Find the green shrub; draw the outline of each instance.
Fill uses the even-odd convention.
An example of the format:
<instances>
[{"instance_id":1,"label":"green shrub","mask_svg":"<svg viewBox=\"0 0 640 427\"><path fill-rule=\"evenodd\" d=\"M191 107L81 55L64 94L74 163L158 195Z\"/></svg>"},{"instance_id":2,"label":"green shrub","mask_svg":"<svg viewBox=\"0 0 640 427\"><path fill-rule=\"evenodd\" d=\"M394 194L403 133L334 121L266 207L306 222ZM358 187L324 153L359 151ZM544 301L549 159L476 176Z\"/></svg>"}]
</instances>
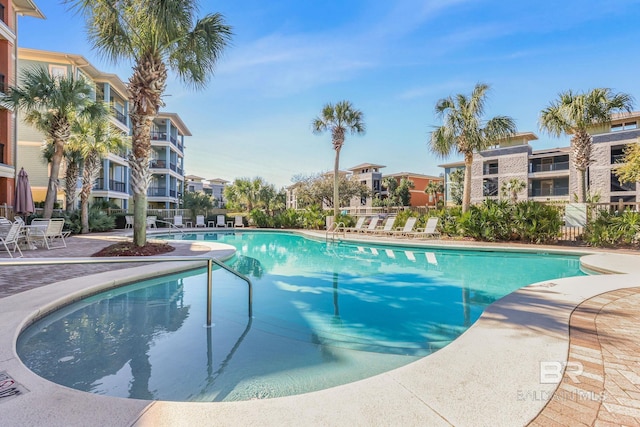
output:
<instances>
[{"instance_id":1,"label":"green shrub","mask_svg":"<svg viewBox=\"0 0 640 427\"><path fill-rule=\"evenodd\" d=\"M531 201L521 201L512 206L512 223L513 231L519 240L534 243L551 243L557 241L562 224L562 220L560 211L558 207L537 202Z\"/></svg>"},{"instance_id":2,"label":"green shrub","mask_svg":"<svg viewBox=\"0 0 640 427\"><path fill-rule=\"evenodd\" d=\"M326 213L317 205L313 205L306 208L302 213L302 223L304 228L309 229L320 229L324 228L325 224Z\"/></svg>"},{"instance_id":3,"label":"green shrub","mask_svg":"<svg viewBox=\"0 0 640 427\"><path fill-rule=\"evenodd\" d=\"M461 217L461 225L464 235L482 241L500 241L509 240L512 236L510 220L510 204L506 201L496 201L489 199L478 205L472 205L467 213Z\"/></svg>"},{"instance_id":4,"label":"green shrub","mask_svg":"<svg viewBox=\"0 0 640 427\"><path fill-rule=\"evenodd\" d=\"M261 210L256 208L251 211L249 215L252 220L257 227L262 228L274 228L274 219Z\"/></svg>"},{"instance_id":5,"label":"green shrub","mask_svg":"<svg viewBox=\"0 0 640 427\"><path fill-rule=\"evenodd\" d=\"M640 233L640 214L629 210L626 210L621 213L617 212L611 213L607 211L600 211L595 219L587 224L583 238L584 241L594 246L607 247L619 245L638 245L638 233Z\"/></svg>"},{"instance_id":6,"label":"green shrub","mask_svg":"<svg viewBox=\"0 0 640 427\"><path fill-rule=\"evenodd\" d=\"M279 228L288 228L290 229L301 228L302 224L302 219L300 215L296 210L292 209L287 209L277 214L274 218L275 226Z\"/></svg>"},{"instance_id":7,"label":"green shrub","mask_svg":"<svg viewBox=\"0 0 640 427\"><path fill-rule=\"evenodd\" d=\"M436 212L436 216L440 218L438 225L439 231L444 235L451 236L451 237L464 235L461 226L462 209L458 206L453 207Z\"/></svg>"}]
</instances>

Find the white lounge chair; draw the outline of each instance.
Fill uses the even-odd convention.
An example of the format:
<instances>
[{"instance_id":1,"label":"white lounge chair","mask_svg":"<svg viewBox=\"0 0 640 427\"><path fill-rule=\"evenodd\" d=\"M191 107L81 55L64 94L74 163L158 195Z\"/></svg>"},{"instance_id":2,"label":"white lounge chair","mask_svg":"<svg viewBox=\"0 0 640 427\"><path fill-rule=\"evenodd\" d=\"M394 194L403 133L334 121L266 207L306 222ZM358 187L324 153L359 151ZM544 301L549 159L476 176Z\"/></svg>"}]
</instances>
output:
<instances>
[{"instance_id":1,"label":"white lounge chair","mask_svg":"<svg viewBox=\"0 0 640 427\"><path fill-rule=\"evenodd\" d=\"M147 216L146 220L146 224L148 228L157 228L156 219L157 221L157 216Z\"/></svg>"},{"instance_id":2,"label":"white lounge chair","mask_svg":"<svg viewBox=\"0 0 640 427\"><path fill-rule=\"evenodd\" d=\"M175 215L173 219L173 223L174 227L178 227L180 228L184 227L183 216L181 215Z\"/></svg>"},{"instance_id":3,"label":"white lounge chair","mask_svg":"<svg viewBox=\"0 0 640 427\"><path fill-rule=\"evenodd\" d=\"M367 218L367 217L363 216L359 217L354 227L342 227L336 228L335 232L357 232L361 231L364 224Z\"/></svg>"},{"instance_id":4,"label":"white lounge chair","mask_svg":"<svg viewBox=\"0 0 640 427\"><path fill-rule=\"evenodd\" d=\"M225 215L217 215L216 220L216 227L224 227L226 226L225 222L226 218Z\"/></svg>"},{"instance_id":5,"label":"white lounge chair","mask_svg":"<svg viewBox=\"0 0 640 427\"><path fill-rule=\"evenodd\" d=\"M195 227L205 227L206 229L205 219L204 215L197 215L196 218L196 222Z\"/></svg>"},{"instance_id":6,"label":"white lounge chair","mask_svg":"<svg viewBox=\"0 0 640 427\"><path fill-rule=\"evenodd\" d=\"M398 236L406 236L413 231L413 229L417 221L417 217L409 217L406 222L404 226L400 229L393 230L387 233L391 234L389 235Z\"/></svg>"},{"instance_id":7,"label":"white lounge chair","mask_svg":"<svg viewBox=\"0 0 640 427\"><path fill-rule=\"evenodd\" d=\"M45 219L37 218L32 220L29 228L28 237L28 241L37 245L39 242L42 247L46 247L48 250L58 248L67 248L63 230L65 222L63 218L57 218Z\"/></svg>"},{"instance_id":8,"label":"white lounge chair","mask_svg":"<svg viewBox=\"0 0 640 427\"><path fill-rule=\"evenodd\" d=\"M133 228L134 221L134 217L131 215L125 215L125 229L132 228Z\"/></svg>"},{"instance_id":9,"label":"white lounge chair","mask_svg":"<svg viewBox=\"0 0 640 427\"><path fill-rule=\"evenodd\" d=\"M359 230L357 231L364 233L372 233L376 231L378 223L380 219L378 216L374 216L371 220L367 227L367 228Z\"/></svg>"},{"instance_id":10,"label":"white lounge chair","mask_svg":"<svg viewBox=\"0 0 640 427\"><path fill-rule=\"evenodd\" d=\"M439 237L440 233L437 231L437 227L439 219L439 217L430 217L427 221L426 227L423 229L417 229L413 232L406 234L410 237Z\"/></svg>"},{"instance_id":11,"label":"white lounge chair","mask_svg":"<svg viewBox=\"0 0 640 427\"><path fill-rule=\"evenodd\" d=\"M374 234L386 233L389 232L393 230L393 226L395 222L396 218L395 216L390 216L388 217L387 217L382 228L378 228L373 231Z\"/></svg>"},{"instance_id":12,"label":"white lounge chair","mask_svg":"<svg viewBox=\"0 0 640 427\"><path fill-rule=\"evenodd\" d=\"M24 256L23 255L18 243L21 233L22 223L16 220L7 230L6 234L0 234L0 241L8 252L12 259L16 250L20 253L20 257ZM10 243L14 245L13 254L9 247Z\"/></svg>"},{"instance_id":13,"label":"white lounge chair","mask_svg":"<svg viewBox=\"0 0 640 427\"><path fill-rule=\"evenodd\" d=\"M240 215L236 215L234 221L234 227L244 227L243 217Z\"/></svg>"}]
</instances>

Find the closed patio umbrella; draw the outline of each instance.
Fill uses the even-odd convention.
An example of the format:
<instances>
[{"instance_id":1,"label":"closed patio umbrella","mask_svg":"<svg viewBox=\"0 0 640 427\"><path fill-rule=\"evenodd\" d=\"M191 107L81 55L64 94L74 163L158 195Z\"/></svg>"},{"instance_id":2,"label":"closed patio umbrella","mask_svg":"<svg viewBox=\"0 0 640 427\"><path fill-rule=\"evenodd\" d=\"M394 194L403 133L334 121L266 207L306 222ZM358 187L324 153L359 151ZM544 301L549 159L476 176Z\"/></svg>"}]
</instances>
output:
<instances>
[{"instance_id":1,"label":"closed patio umbrella","mask_svg":"<svg viewBox=\"0 0 640 427\"><path fill-rule=\"evenodd\" d=\"M17 178L15 190L15 205L14 209L17 214L29 215L35 212L35 208L33 200L31 188L29 182L28 176L24 168L21 168Z\"/></svg>"}]
</instances>

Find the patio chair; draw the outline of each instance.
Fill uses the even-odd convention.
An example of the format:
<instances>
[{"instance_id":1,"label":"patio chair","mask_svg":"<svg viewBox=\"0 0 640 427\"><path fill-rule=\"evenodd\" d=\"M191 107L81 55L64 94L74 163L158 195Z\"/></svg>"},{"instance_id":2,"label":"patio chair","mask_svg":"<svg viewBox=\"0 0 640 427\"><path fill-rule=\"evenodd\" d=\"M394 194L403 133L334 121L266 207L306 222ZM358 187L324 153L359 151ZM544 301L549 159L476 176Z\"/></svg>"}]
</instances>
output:
<instances>
[{"instance_id":1,"label":"patio chair","mask_svg":"<svg viewBox=\"0 0 640 427\"><path fill-rule=\"evenodd\" d=\"M380 217L376 216L371 218L371 220L367 227L367 228L362 229L358 230L358 232L367 233L372 233L376 231L378 223L380 219Z\"/></svg>"},{"instance_id":2,"label":"patio chair","mask_svg":"<svg viewBox=\"0 0 640 427\"><path fill-rule=\"evenodd\" d=\"M147 228L157 228L156 219L157 221L157 216L147 216L146 221Z\"/></svg>"},{"instance_id":3,"label":"patio chair","mask_svg":"<svg viewBox=\"0 0 640 427\"><path fill-rule=\"evenodd\" d=\"M204 215L197 215L196 218L196 222L195 227L205 227L206 229L205 219Z\"/></svg>"},{"instance_id":4,"label":"patio chair","mask_svg":"<svg viewBox=\"0 0 640 427\"><path fill-rule=\"evenodd\" d=\"M173 222L174 227L176 227L180 228L184 227L183 218L183 216L181 215L174 215Z\"/></svg>"},{"instance_id":5,"label":"patio chair","mask_svg":"<svg viewBox=\"0 0 640 427\"><path fill-rule=\"evenodd\" d=\"M13 258L16 250L20 253L20 257L24 256L18 244L21 233L22 223L15 220L7 230L6 234L0 234L0 241L8 252L10 257ZM14 245L13 254L9 247L10 243Z\"/></svg>"},{"instance_id":6,"label":"patio chair","mask_svg":"<svg viewBox=\"0 0 640 427\"><path fill-rule=\"evenodd\" d=\"M28 233L28 239L31 243L38 244L48 249L65 248L67 247L63 230L65 222L64 218L55 218L47 219L37 218L32 220Z\"/></svg>"},{"instance_id":7,"label":"patio chair","mask_svg":"<svg viewBox=\"0 0 640 427\"><path fill-rule=\"evenodd\" d=\"M125 229L129 228L133 228L134 221L134 217L131 215L125 215Z\"/></svg>"},{"instance_id":8,"label":"patio chair","mask_svg":"<svg viewBox=\"0 0 640 427\"><path fill-rule=\"evenodd\" d=\"M437 226L439 221L439 217L430 217L427 221L426 227L423 229L417 229L414 231L406 234L410 237L439 237L440 233L437 230Z\"/></svg>"},{"instance_id":9,"label":"patio chair","mask_svg":"<svg viewBox=\"0 0 640 427\"><path fill-rule=\"evenodd\" d=\"M217 215L216 220L216 227L224 227L226 226L225 221L226 218L225 215Z\"/></svg>"},{"instance_id":10,"label":"patio chair","mask_svg":"<svg viewBox=\"0 0 640 427\"><path fill-rule=\"evenodd\" d=\"M337 231L346 232L357 232L361 231L364 224L367 218L366 216L361 216L363 217L359 217L354 227L339 227L341 228L334 231L339 232Z\"/></svg>"},{"instance_id":11,"label":"patio chair","mask_svg":"<svg viewBox=\"0 0 640 427\"><path fill-rule=\"evenodd\" d=\"M234 227L244 227L243 217L240 215L236 215L234 221Z\"/></svg>"},{"instance_id":12,"label":"patio chair","mask_svg":"<svg viewBox=\"0 0 640 427\"><path fill-rule=\"evenodd\" d=\"M388 234L394 236L406 236L413 231L413 229L417 221L417 217L409 217L406 222L404 226L404 227L394 230L389 231Z\"/></svg>"},{"instance_id":13,"label":"patio chair","mask_svg":"<svg viewBox=\"0 0 640 427\"><path fill-rule=\"evenodd\" d=\"M373 234L378 234L382 233L383 234L393 230L393 226L395 222L396 218L395 216L391 216L387 217L382 228L377 228L373 230Z\"/></svg>"}]
</instances>

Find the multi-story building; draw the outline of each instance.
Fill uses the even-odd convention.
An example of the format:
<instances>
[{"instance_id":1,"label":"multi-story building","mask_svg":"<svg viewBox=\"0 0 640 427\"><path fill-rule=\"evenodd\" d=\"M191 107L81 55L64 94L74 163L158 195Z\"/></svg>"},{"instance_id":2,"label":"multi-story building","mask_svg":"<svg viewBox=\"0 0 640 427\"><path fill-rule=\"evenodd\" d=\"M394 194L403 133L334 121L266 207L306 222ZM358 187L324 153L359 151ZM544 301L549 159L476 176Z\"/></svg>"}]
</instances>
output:
<instances>
[{"instance_id":1,"label":"multi-story building","mask_svg":"<svg viewBox=\"0 0 640 427\"><path fill-rule=\"evenodd\" d=\"M209 194L213 197L214 201L214 207L218 207L222 208L226 205L226 200L224 196L224 190L229 181L219 178L208 179L208 187L205 191L211 190Z\"/></svg>"},{"instance_id":2,"label":"multi-story building","mask_svg":"<svg viewBox=\"0 0 640 427\"><path fill-rule=\"evenodd\" d=\"M192 135L177 113L160 112L153 121L151 132L151 144L152 148L150 168L152 173L151 181L147 194L149 208L156 209L170 209L179 208L184 188L184 138Z\"/></svg>"},{"instance_id":3,"label":"multi-story building","mask_svg":"<svg viewBox=\"0 0 640 427\"><path fill-rule=\"evenodd\" d=\"M98 70L81 55L22 48L18 48L18 69L41 67L47 68L52 76L71 75L75 78L83 78L93 86L94 90L92 95L94 99L103 101L108 104L113 114L110 119L115 129L125 135L129 135L128 102L127 87L117 75ZM41 201L45 199L48 183L49 169L42 155L44 135L34 128L19 120L17 132L17 166L25 169L29 175L34 201ZM92 194L93 200L107 200L124 209L128 208L129 190L129 171L126 151L110 154L104 159L99 177L94 184ZM64 200L64 187L60 185L56 199L62 204Z\"/></svg>"},{"instance_id":4,"label":"multi-story building","mask_svg":"<svg viewBox=\"0 0 640 427\"><path fill-rule=\"evenodd\" d=\"M471 203L478 203L488 198L498 198L501 186L512 179L516 179L526 183L525 188L518 194L518 198L542 201L571 201L579 191L578 172L573 165L570 147L538 150L533 150L528 142L538 139L534 133L518 133L515 137L500 141L496 146L473 155L471 183ZM634 112L614 115L610 124L589 129L593 139L591 163L587 171L588 188L591 195L598 195L602 202L636 202L640 195L636 183L621 183L613 172L617 164L622 159L624 148L629 144L640 142L640 112ZM464 169L463 161L441 165L445 170L445 190L447 203L451 205L451 173L457 169Z\"/></svg>"},{"instance_id":5,"label":"multi-story building","mask_svg":"<svg viewBox=\"0 0 640 427\"><path fill-rule=\"evenodd\" d=\"M0 91L4 93L7 87L16 83L18 65L17 40L18 36L17 25L18 15L34 17L44 19L44 16L32 0L0 0ZM11 111L0 107L0 205L13 205L14 200L16 171L20 169L16 167L17 139L15 114Z\"/></svg>"},{"instance_id":6,"label":"multi-story building","mask_svg":"<svg viewBox=\"0 0 640 427\"><path fill-rule=\"evenodd\" d=\"M386 166L369 163L364 163L347 169L347 171L351 172L353 178L359 181L371 191L371 197L354 198L351 202L351 206L355 207L359 206L368 207L372 206L373 197L380 196L382 189L382 173L379 171Z\"/></svg>"},{"instance_id":7,"label":"multi-story building","mask_svg":"<svg viewBox=\"0 0 640 427\"><path fill-rule=\"evenodd\" d=\"M410 206L418 207L419 206L435 207L438 201L444 199L444 193L438 193L434 195L425 193L425 190L432 182L436 184L444 184L444 178L440 177L420 174L407 172L401 172L382 176L384 181L387 177L395 178L399 185L402 179L410 180L415 185L410 191L411 198L410 201ZM386 195L386 189L383 188L382 196Z\"/></svg>"}]
</instances>

